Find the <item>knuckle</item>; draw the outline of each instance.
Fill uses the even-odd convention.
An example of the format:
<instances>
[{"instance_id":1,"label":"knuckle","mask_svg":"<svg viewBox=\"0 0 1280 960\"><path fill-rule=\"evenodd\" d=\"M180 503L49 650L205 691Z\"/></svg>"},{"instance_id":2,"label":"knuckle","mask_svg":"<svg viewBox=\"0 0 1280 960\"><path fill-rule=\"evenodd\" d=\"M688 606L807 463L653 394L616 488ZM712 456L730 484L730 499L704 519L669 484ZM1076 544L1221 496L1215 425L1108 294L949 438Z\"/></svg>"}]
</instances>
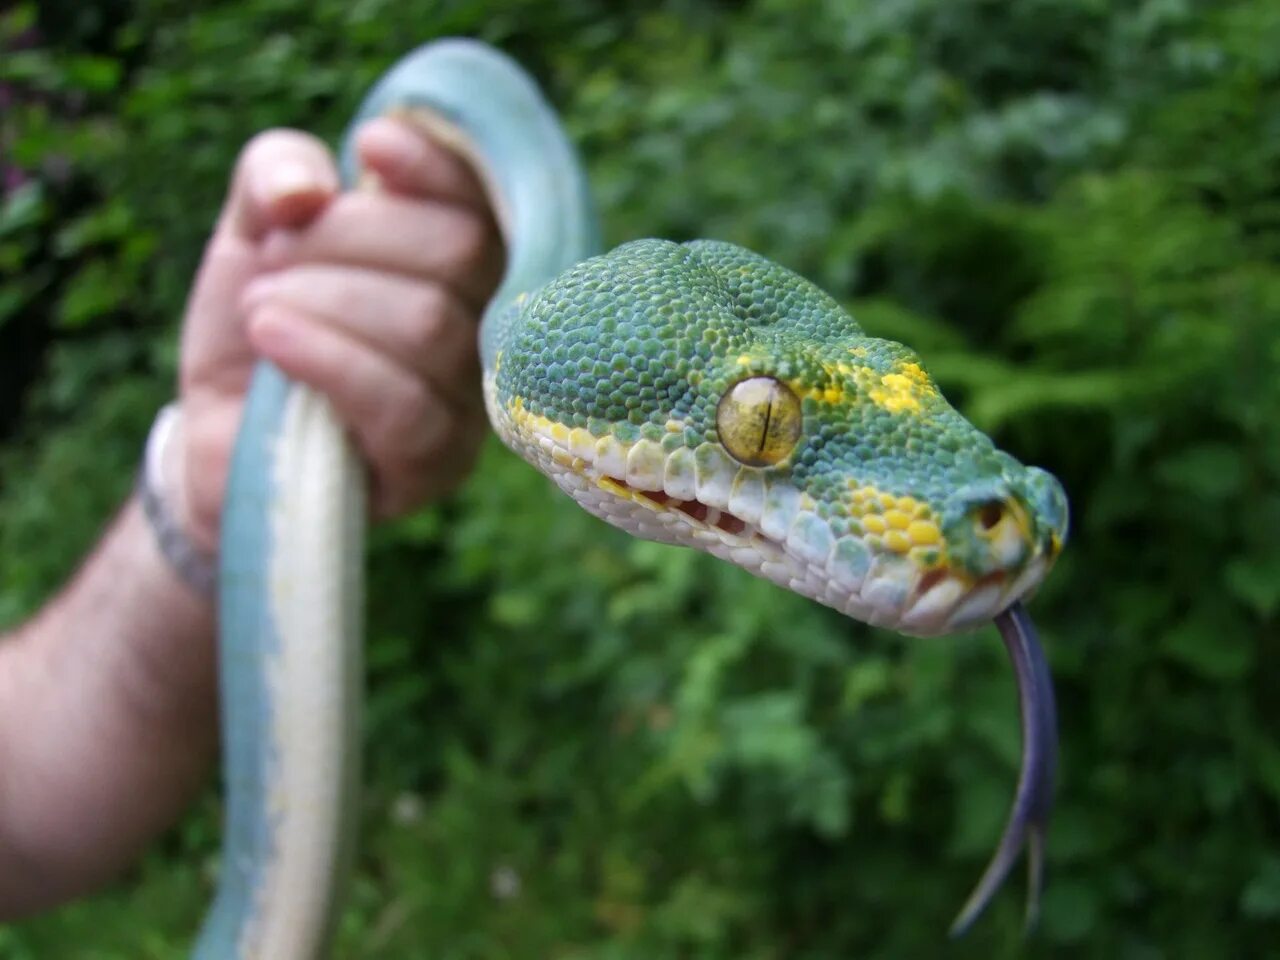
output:
<instances>
[{"instance_id":1,"label":"knuckle","mask_svg":"<svg viewBox=\"0 0 1280 960\"><path fill-rule=\"evenodd\" d=\"M436 420L419 423L415 436L418 442L398 447L388 461L380 465L377 476L378 492L378 512L385 517L394 516L415 508L453 489L469 470L477 456L483 431L475 427L467 428L463 419L440 413Z\"/></svg>"},{"instance_id":2,"label":"knuckle","mask_svg":"<svg viewBox=\"0 0 1280 960\"><path fill-rule=\"evenodd\" d=\"M394 400L389 397L383 409L376 441L384 453L383 462L393 463L401 458L402 451L413 449L415 437L421 433L432 406L430 393L425 383L417 378L408 379L396 393Z\"/></svg>"},{"instance_id":3,"label":"knuckle","mask_svg":"<svg viewBox=\"0 0 1280 960\"><path fill-rule=\"evenodd\" d=\"M426 499L428 488L427 480L422 472L405 471L396 475L394 482L388 483L380 488L378 509L383 516L389 518L404 514L423 503Z\"/></svg>"},{"instance_id":4,"label":"knuckle","mask_svg":"<svg viewBox=\"0 0 1280 960\"><path fill-rule=\"evenodd\" d=\"M470 274L479 273L487 262L490 250L490 234L488 225L479 217L470 213L459 213L452 228L453 255L459 268Z\"/></svg>"},{"instance_id":5,"label":"knuckle","mask_svg":"<svg viewBox=\"0 0 1280 960\"><path fill-rule=\"evenodd\" d=\"M422 286L418 294L418 303L412 318L409 340L409 346L419 358L437 351L447 330L451 309L448 295L440 286L432 284Z\"/></svg>"}]
</instances>

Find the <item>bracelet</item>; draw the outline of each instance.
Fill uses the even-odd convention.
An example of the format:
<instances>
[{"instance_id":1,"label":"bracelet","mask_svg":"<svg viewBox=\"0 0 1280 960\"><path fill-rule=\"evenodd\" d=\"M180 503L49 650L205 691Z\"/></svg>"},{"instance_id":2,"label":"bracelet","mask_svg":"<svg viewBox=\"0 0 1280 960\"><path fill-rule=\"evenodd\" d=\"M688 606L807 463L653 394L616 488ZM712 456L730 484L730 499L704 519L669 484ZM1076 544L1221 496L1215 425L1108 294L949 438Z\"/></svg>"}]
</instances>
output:
<instances>
[{"instance_id":1,"label":"bracelet","mask_svg":"<svg viewBox=\"0 0 1280 960\"><path fill-rule=\"evenodd\" d=\"M170 403L160 410L148 435L143 461L138 474L137 489L143 509L162 555L181 579L201 596L212 600L216 592L217 578L217 558L193 542L176 519L167 492L173 488L166 482L165 470L166 455L174 434L180 427L181 411L176 403Z\"/></svg>"}]
</instances>

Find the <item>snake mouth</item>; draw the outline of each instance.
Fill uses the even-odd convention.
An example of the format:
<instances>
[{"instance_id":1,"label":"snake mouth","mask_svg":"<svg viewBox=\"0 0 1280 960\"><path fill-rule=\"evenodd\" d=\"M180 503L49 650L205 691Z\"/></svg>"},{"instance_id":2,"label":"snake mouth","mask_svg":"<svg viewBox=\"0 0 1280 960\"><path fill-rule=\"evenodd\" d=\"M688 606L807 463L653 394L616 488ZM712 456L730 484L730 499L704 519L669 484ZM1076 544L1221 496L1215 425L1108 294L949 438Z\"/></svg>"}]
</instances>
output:
<instances>
[{"instance_id":1,"label":"snake mouth","mask_svg":"<svg viewBox=\"0 0 1280 960\"><path fill-rule=\"evenodd\" d=\"M695 522L731 535L740 535L747 531L749 524L744 520L726 511L715 508L697 500L683 500L675 498L663 491L633 490L634 494L660 507L677 510ZM631 490L625 481L610 477L608 481L626 489Z\"/></svg>"},{"instance_id":2,"label":"snake mouth","mask_svg":"<svg viewBox=\"0 0 1280 960\"><path fill-rule=\"evenodd\" d=\"M547 472L587 510L634 535L665 543L690 546L703 550L862 621L920 637L946 634L987 624L1040 580L1048 566L1037 560L1015 574L998 569L977 578L942 566L922 567L906 556L894 553L874 554L855 538L834 536L826 522L809 513L780 530L767 516L683 496L677 490L640 488L617 476L598 474L590 463L580 461L572 466L561 463Z\"/></svg>"},{"instance_id":3,"label":"snake mouth","mask_svg":"<svg viewBox=\"0 0 1280 960\"><path fill-rule=\"evenodd\" d=\"M566 425L530 411L519 397L499 402L492 373L484 385L491 420L506 443L541 470L587 511L634 535L651 540L700 549L863 622L915 636L938 636L986 624L1040 581L1052 560L1046 555L1036 555L1023 567L976 576L945 565L925 563L919 555L883 549L868 538L837 528L786 475L745 466L730 457L719 444L705 442L692 448L643 437L630 442ZM681 425L670 424L667 431L678 434Z\"/></svg>"}]
</instances>

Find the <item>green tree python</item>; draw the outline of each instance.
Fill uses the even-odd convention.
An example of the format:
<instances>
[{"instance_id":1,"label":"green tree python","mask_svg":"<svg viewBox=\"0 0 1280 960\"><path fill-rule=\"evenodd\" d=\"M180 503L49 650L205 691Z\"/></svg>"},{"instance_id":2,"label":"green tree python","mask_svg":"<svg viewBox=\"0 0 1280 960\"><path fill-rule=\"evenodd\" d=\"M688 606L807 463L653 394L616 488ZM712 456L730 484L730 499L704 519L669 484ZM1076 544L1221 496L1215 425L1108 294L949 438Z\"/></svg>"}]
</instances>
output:
<instances>
[{"instance_id":1,"label":"green tree python","mask_svg":"<svg viewBox=\"0 0 1280 960\"><path fill-rule=\"evenodd\" d=\"M491 423L503 441L591 513L637 536L701 549L864 622L929 637L996 621L1015 665L1023 730L1022 768L1012 811L995 855L952 929L961 933L985 907L1027 845L1031 876L1027 916L1036 910L1056 759L1057 732L1050 676L1021 598L1048 572L1067 534L1067 499L1055 478L1002 452L946 402L916 355L898 343L869 337L835 300L784 267L726 242L637 240L603 255L585 177L555 114L525 72L503 55L477 42L450 39L422 47L394 66L369 93L351 128L380 113L402 114L471 161L491 197L508 250L505 276L484 313L480 334L485 400ZM218 892L194 950L198 960L315 958L326 954L350 857L358 781L364 498L362 470L327 401L263 363L254 375L233 459L224 515L219 579L220 657L226 820ZM343 149L343 183L354 188L359 180L349 133Z\"/></svg>"}]
</instances>

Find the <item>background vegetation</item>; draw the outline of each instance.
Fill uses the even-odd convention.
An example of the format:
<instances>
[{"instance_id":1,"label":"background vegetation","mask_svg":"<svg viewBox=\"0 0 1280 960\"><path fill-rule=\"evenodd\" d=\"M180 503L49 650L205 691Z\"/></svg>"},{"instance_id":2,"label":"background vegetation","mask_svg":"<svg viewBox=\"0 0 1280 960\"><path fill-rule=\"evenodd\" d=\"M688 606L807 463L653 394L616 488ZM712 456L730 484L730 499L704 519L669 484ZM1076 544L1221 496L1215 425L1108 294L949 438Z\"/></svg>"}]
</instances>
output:
<instances>
[{"instance_id":1,"label":"background vegetation","mask_svg":"<svg viewBox=\"0 0 1280 960\"><path fill-rule=\"evenodd\" d=\"M1034 607L1057 674L1065 752L1040 935L1023 946L1017 883L964 943L943 948L945 927L983 866L1011 799L1019 746L1012 681L993 633L921 643L866 629L700 556L629 540L587 517L495 444L457 498L379 532L371 555L369 777L360 873L342 928L342 955L375 958L805 958L1048 955L1145 958L1263 956L1280 942L1280 8L1264 0L1018 0L757 0L749 3L492 0L47 0L4 5L0 18L4 198L0 229L0 623L20 620L62 581L128 487L147 424L173 387L174 323L236 149L260 127L285 123L336 136L366 85L414 40L472 34L506 47L539 75L582 147L613 243L643 235L730 238L788 264L834 292L876 333L910 341L959 405L1021 457L1057 472L1073 495L1074 539ZM212 889L219 808L214 794L108 894L0 932L0 958L180 958Z\"/></svg>"}]
</instances>

